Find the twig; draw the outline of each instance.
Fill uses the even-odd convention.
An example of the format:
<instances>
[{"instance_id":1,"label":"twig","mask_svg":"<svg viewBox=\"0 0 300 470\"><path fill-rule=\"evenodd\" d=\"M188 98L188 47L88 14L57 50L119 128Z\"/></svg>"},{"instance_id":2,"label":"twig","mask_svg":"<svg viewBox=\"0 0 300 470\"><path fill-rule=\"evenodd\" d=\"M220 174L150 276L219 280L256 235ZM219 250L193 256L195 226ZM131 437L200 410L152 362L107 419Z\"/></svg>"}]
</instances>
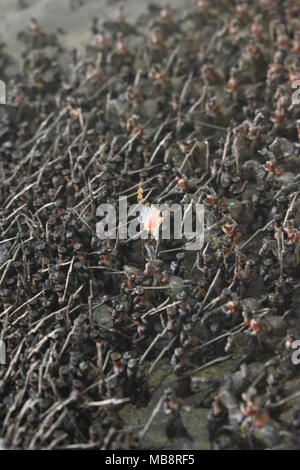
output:
<instances>
[{"instance_id":1,"label":"twig","mask_svg":"<svg viewBox=\"0 0 300 470\"><path fill-rule=\"evenodd\" d=\"M164 347L149 369L147 375L150 375L154 369L155 367L165 354L171 347L177 339L177 336L175 336L169 343L166 347Z\"/></svg>"},{"instance_id":2,"label":"twig","mask_svg":"<svg viewBox=\"0 0 300 470\"><path fill-rule=\"evenodd\" d=\"M67 291L69 285L70 279L72 272L74 264L75 258L73 255L70 266L68 270L65 286L63 297L62 299L64 303L66 297Z\"/></svg>"},{"instance_id":3,"label":"twig","mask_svg":"<svg viewBox=\"0 0 300 470\"><path fill-rule=\"evenodd\" d=\"M145 352L141 357L139 361L140 364L144 362L145 359L151 350L157 342L159 339L163 338L165 334L166 334L168 330L168 326L166 326L163 331L157 334Z\"/></svg>"},{"instance_id":4,"label":"twig","mask_svg":"<svg viewBox=\"0 0 300 470\"><path fill-rule=\"evenodd\" d=\"M239 247L239 250L242 250L258 235L266 230L266 228L274 222L274 219L273 219L267 223L263 228L257 230L243 245Z\"/></svg>"},{"instance_id":5,"label":"twig","mask_svg":"<svg viewBox=\"0 0 300 470\"><path fill-rule=\"evenodd\" d=\"M190 375L193 375L215 364L226 361L232 357L232 355L231 354L226 356L217 358L201 366L193 371L192 371Z\"/></svg>"},{"instance_id":6,"label":"twig","mask_svg":"<svg viewBox=\"0 0 300 470\"><path fill-rule=\"evenodd\" d=\"M85 403L85 406L92 407L103 407L111 405L116 406L118 405L127 403L131 401L131 399L129 398L119 398L121 399L115 398L110 398L112 399L108 399L96 402L91 402Z\"/></svg>"},{"instance_id":7,"label":"twig","mask_svg":"<svg viewBox=\"0 0 300 470\"><path fill-rule=\"evenodd\" d=\"M139 436L141 441L144 438L150 427L155 418L159 412L163 403L164 399L164 396L162 396L154 408L150 416L143 429L140 433Z\"/></svg>"},{"instance_id":8,"label":"twig","mask_svg":"<svg viewBox=\"0 0 300 470\"><path fill-rule=\"evenodd\" d=\"M169 132L159 143L155 149L152 155L148 164L148 166L152 165L153 162L157 154L161 148L170 137L172 136L173 132Z\"/></svg>"}]
</instances>

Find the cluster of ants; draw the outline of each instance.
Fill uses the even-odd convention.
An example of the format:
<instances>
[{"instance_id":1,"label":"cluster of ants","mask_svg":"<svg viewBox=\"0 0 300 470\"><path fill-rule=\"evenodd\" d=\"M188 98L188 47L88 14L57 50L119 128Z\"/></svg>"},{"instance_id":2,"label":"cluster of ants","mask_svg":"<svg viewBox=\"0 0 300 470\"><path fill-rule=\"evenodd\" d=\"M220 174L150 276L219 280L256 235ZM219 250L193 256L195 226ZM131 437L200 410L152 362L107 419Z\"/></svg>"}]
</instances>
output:
<instances>
[{"instance_id":1,"label":"cluster of ants","mask_svg":"<svg viewBox=\"0 0 300 470\"><path fill-rule=\"evenodd\" d=\"M196 405L208 408L208 436L213 449L271 449L300 447L300 423L298 365L292 358L295 341L300 338L299 318L300 228L300 107L292 103L293 82L300 79L299 1L253 1L199 0L190 8L175 10L151 5L135 25L129 23L122 6L113 21L92 20L90 44L70 52L63 49L59 37L63 31L48 35L35 20L18 36L24 45L21 70L7 78L9 101L1 110L0 153L1 236L0 247L0 335L2 352L0 370L0 413L2 446L11 449L137 449L147 447L145 436L162 408L165 413L166 437L176 445L180 440L189 446L196 438L183 423L182 412L190 410L185 401L206 387L206 396ZM101 204L117 205L120 195L135 203L140 190L147 203L205 204L205 244L198 252L184 251L184 240L161 240L150 236L145 240L100 240L96 233L97 207ZM124 406L147 407L153 394L152 373L163 362L169 364L174 378L142 427L129 426L120 415ZM201 376L201 371L223 362L232 363L232 373L222 378ZM10 61L6 55L0 66L4 78Z\"/></svg>"}]
</instances>

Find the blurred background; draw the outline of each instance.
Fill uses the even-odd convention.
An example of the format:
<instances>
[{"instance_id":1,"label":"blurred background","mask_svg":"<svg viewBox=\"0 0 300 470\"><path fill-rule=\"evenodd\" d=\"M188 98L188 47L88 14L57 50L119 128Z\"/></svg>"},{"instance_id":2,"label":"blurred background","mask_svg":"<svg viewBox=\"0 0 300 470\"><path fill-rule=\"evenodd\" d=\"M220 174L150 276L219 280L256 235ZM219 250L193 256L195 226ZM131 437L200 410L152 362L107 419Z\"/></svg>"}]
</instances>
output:
<instances>
[{"instance_id":1,"label":"blurred background","mask_svg":"<svg viewBox=\"0 0 300 470\"><path fill-rule=\"evenodd\" d=\"M192 3L192 0L155 0L153 1L145 0L36 0L0 0L0 41L6 44L6 51L17 59L20 55L21 44L17 41L17 34L27 26L31 18L35 18L43 29L47 32L54 31L61 27L67 34L63 37L61 42L66 46L76 46L88 40L90 34L88 29L91 19L96 16L100 18L106 19L114 17L118 10L119 4L124 3L127 20L131 23L146 10L148 4L153 3L163 6L168 5L172 7L185 6Z\"/></svg>"}]
</instances>

